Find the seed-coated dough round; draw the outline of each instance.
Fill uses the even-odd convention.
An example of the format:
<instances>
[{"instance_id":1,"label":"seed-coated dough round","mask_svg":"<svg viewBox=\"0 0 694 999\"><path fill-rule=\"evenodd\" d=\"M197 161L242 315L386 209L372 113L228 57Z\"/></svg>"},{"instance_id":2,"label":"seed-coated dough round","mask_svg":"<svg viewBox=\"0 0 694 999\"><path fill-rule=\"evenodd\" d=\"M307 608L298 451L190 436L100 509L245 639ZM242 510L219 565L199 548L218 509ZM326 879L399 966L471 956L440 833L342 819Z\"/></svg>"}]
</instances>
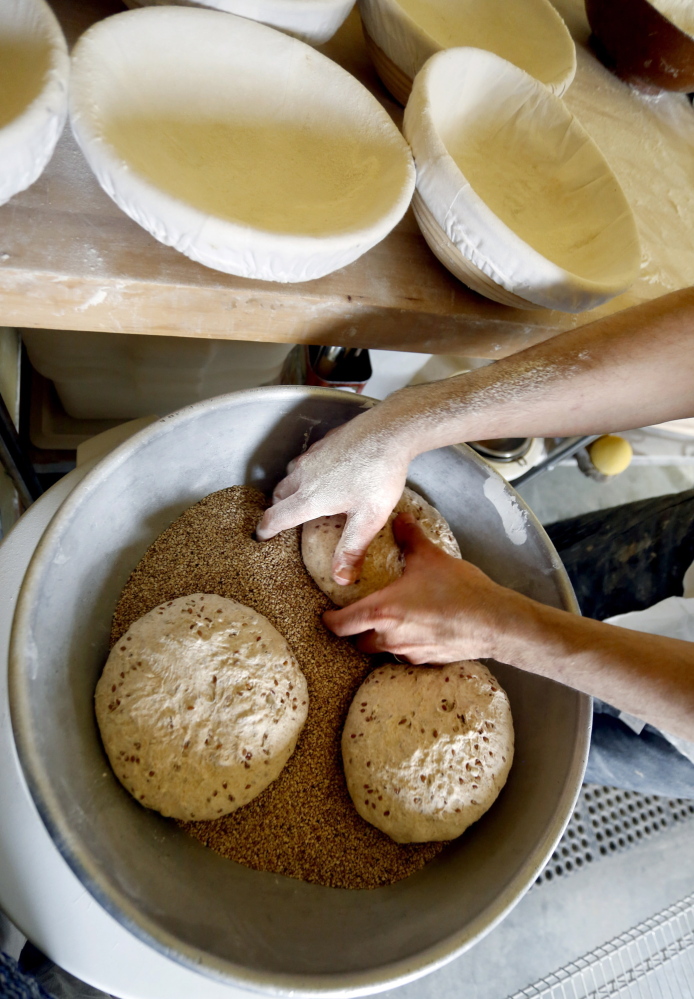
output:
<instances>
[{"instance_id":1,"label":"seed-coated dough round","mask_svg":"<svg viewBox=\"0 0 694 999\"><path fill-rule=\"evenodd\" d=\"M118 779L143 805L171 817L188 820L214 819L233 811L251 801L277 777L294 750L309 709L306 680L283 637L266 618L238 602L215 595L197 593L164 603L135 621L111 651L95 692L96 714L106 752Z\"/></svg>"},{"instance_id":2,"label":"seed-coated dough round","mask_svg":"<svg viewBox=\"0 0 694 999\"><path fill-rule=\"evenodd\" d=\"M384 665L371 673L360 687L350 707L343 732L342 755L348 790L358 812L362 817L399 843L450 840L460 835L492 805L506 781L513 757L514 733L508 697L485 666L475 661L463 661L441 666Z\"/></svg>"},{"instance_id":3,"label":"seed-coated dough round","mask_svg":"<svg viewBox=\"0 0 694 999\"><path fill-rule=\"evenodd\" d=\"M375 537L368 549L360 577L355 583L343 587L332 579L332 559L346 521L345 514L320 517L305 523L302 530L302 555L306 568L318 586L337 606L344 607L390 584L402 575L404 568L404 559L395 539L392 526L395 518L401 512L412 514L429 539L451 555L461 558L459 546L447 522L439 512L418 494L406 487L401 498L384 526Z\"/></svg>"}]
</instances>

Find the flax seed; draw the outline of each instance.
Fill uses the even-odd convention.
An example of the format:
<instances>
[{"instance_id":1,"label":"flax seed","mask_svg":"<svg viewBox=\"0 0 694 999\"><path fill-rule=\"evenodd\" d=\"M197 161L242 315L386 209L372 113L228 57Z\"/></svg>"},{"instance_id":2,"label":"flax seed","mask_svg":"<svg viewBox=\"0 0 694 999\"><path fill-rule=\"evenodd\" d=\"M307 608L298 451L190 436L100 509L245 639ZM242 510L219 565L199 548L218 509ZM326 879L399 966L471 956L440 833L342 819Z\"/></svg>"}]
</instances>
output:
<instances>
[{"instance_id":1,"label":"flax seed","mask_svg":"<svg viewBox=\"0 0 694 999\"><path fill-rule=\"evenodd\" d=\"M340 752L341 731L351 700L372 666L368 657L356 650L349 640L334 637L322 624L321 614L333 606L312 581L303 565L300 552L300 530L293 529L261 544L254 540L255 528L267 504L261 493L248 487L232 487L210 495L185 512L149 548L125 586L114 615L111 643L115 644L134 621L157 606L181 596L199 592L215 593L238 601L264 615L286 639L306 677L309 691L309 715L295 752L277 779L253 801L232 813L214 820L182 822L182 827L202 843L223 856L254 869L273 872L332 887L363 889L396 882L415 872L442 849L442 844L397 844L359 816L347 792Z\"/></svg>"}]
</instances>

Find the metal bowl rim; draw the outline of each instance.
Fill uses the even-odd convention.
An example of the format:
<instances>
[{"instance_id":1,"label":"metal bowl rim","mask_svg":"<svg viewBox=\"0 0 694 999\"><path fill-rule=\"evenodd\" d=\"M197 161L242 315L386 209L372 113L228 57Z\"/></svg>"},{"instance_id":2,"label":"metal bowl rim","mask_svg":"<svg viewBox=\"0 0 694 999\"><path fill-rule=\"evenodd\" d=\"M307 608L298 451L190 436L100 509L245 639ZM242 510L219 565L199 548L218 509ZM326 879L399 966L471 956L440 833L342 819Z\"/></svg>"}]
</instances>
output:
<instances>
[{"instance_id":1,"label":"metal bowl rim","mask_svg":"<svg viewBox=\"0 0 694 999\"><path fill-rule=\"evenodd\" d=\"M62 807L49 782L43 779L40 758L29 735L29 684L23 681L20 650L30 637L29 620L33 603L32 594L46 559L65 521L72 521L86 495L101 484L141 445L197 415L226 401L240 404L257 396L302 399L315 396L353 403L354 397L338 390L299 386L271 386L238 391L187 406L140 430L98 461L61 504L40 539L24 577L15 610L10 643L8 684L13 734L23 774L40 817L65 861L99 904L131 933L173 961L217 980L269 995L320 997L366 996L411 982L451 962L493 929L520 900L547 862L568 823L579 794L589 746L592 717L591 697L576 691L578 737L574 746L570 771L545 836L495 902L463 929L410 957L359 972L307 975L253 971L190 946L141 915L116 887L111 886L74 837L64 817ZM539 521L505 479L466 444L450 445L463 451L490 476L501 478L552 552L551 542ZM567 610L580 614L567 574L559 562L555 567L560 591ZM365 410L379 401L359 395Z\"/></svg>"}]
</instances>

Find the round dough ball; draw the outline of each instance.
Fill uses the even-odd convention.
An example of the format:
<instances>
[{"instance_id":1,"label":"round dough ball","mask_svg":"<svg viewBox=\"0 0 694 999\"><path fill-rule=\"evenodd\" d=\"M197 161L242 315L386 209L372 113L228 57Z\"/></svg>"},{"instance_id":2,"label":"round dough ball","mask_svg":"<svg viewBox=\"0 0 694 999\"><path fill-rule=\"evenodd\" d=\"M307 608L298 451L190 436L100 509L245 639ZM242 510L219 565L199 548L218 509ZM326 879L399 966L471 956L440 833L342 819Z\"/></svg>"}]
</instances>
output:
<instances>
[{"instance_id":1,"label":"round dough ball","mask_svg":"<svg viewBox=\"0 0 694 999\"><path fill-rule=\"evenodd\" d=\"M355 583L344 586L335 582L332 577L332 558L346 521L346 515L341 514L317 518L304 524L302 531L302 555L306 568L318 586L337 606L344 607L390 584L403 574L405 561L394 537L392 525L395 518L401 512L412 514L429 539L450 555L461 558L460 548L447 522L439 512L418 494L406 487L401 497L386 523L369 546L360 577Z\"/></svg>"},{"instance_id":2,"label":"round dough ball","mask_svg":"<svg viewBox=\"0 0 694 999\"><path fill-rule=\"evenodd\" d=\"M451 840L459 835L491 806L505 783L513 759L514 732L508 697L488 670L480 662L464 661L441 666L386 665L373 671L358 690L349 710L342 737L342 757L349 793L359 814L398 843Z\"/></svg>"},{"instance_id":3,"label":"round dough ball","mask_svg":"<svg viewBox=\"0 0 694 999\"><path fill-rule=\"evenodd\" d=\"M110 653L95 693L96 714L104 746L117 778L140 803L167 816L187 820L213 819L238 809L260 794L279 774L293 752L308 712L307 683L285 640L266 618L238 602L215 595L198 593L163 603L133 623Z\"/></svg>"}]
</instances>

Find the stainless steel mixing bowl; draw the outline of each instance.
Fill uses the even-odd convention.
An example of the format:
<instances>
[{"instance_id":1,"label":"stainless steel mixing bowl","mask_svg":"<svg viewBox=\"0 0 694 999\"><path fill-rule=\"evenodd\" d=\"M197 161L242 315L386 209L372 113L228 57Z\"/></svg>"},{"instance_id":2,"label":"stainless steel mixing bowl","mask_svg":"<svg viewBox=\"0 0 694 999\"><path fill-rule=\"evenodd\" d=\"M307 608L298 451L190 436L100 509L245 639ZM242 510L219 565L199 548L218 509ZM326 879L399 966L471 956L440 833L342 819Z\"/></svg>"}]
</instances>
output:
<instances>
[{"instance_id":1,"label":"stainless steel mixing bowl","mask_svg":"<svg viewBox=\"0 0 694 999\"><path fill-rule=\"evenodd\" d=\"M139 806L110 772L94 720L93 691L107 653L110 621L120 590L149 543L185 509L210 492L240 482L271 490L289 459L328 430L360 412L370 402L333 390L272 387L241 392L194 405L155 423L110 453L77 485L44 534L24 580L15 618L10 659L12 720L21 761L36 805L59 850L93 896L128 929L165 954L210 976L268 994L365 996L417 977L451 960L493 927L523 895L547 861L568 820L581 783L590 730L590 699L560 685L502 665L493 667L509 695L516 727L516 756L507 785L489 813L420 872L392 886L362 891L331 889L248 869L219 857L160 816ZM568 579L543 530L509 486L467 447L450 447L423 454L411 466L410 483L442 511L458 537L463 554L498 581L554 606L576 609Z\"/></svg>"}]
</instances>

